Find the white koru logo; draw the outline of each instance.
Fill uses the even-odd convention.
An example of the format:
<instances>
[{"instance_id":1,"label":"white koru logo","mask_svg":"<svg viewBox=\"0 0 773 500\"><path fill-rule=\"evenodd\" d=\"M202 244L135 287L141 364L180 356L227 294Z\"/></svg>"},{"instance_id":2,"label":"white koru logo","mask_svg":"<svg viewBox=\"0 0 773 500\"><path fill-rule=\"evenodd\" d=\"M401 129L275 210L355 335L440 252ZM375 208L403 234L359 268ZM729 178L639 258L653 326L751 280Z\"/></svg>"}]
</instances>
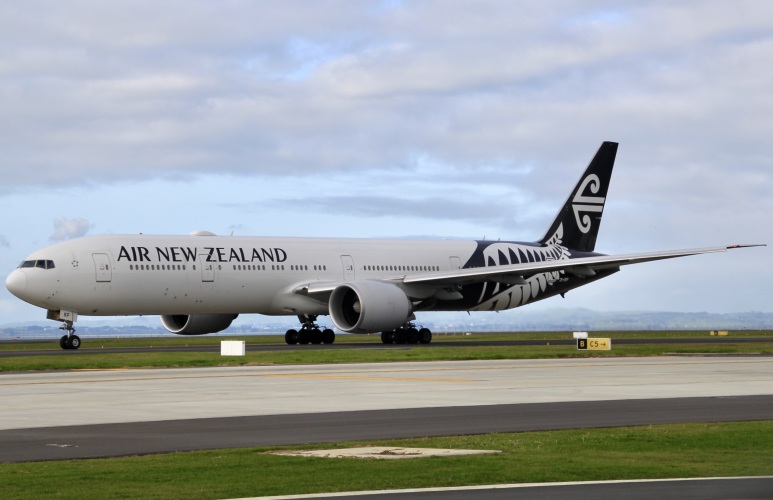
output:
<instances>
[{"instance_id":1,"label":"white koru logo","mask_svg":"<svg viewBox=\"0 0 773 500\"><path fill-rule=\"evenodd\" d=\"M599 192L601 185L599 178L596 174L590 174L584 179L572 201L572 206L578 227L582 233L588 233L591 228L591 219L587 214L588 212L597 213L602 213L605 199L604 197L586 196L583 194L588 187L591 193L595 194ZM580 216L581 211L585 214Z\"/></svg>"}]
</instances>

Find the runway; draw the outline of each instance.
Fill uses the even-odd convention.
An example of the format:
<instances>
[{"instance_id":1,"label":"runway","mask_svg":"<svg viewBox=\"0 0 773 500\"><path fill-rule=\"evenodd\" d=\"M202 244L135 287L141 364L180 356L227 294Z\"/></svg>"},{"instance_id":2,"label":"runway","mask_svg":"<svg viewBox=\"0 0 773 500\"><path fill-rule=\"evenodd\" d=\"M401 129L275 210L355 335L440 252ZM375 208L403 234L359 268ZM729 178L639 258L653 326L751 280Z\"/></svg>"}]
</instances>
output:
<instances>
[{"instance_id":1,"label":"runway","mask_svg":"<svg viewBox=\"0 0 773 500\"><path fill-rule=\"evenodd\" d=\"M697 358L630 358L475 361L291 366L225 367L221 368L12 373L0 374L0 401L8 402L0 415L0 461L42 460L110 456L196 449L406 437L683 422L773 419L773 359L764 357Z\"/></svg>"},{"instance_id":2,"label":"runway","mask_svg":"<svg viewBox=\"0 0 773 500\"><path fill-rule=\"evenodd\" d=\"M773 419L773 396L738 396L740 397L688 398L552 403L533 403L484 406L357 411L213 418L17 429L0 431L0 462L9 462L92 458L239 447L291 445L348 441L583 428L595 428L689 422L712 422Z\"/></svg>"}]
</instances>

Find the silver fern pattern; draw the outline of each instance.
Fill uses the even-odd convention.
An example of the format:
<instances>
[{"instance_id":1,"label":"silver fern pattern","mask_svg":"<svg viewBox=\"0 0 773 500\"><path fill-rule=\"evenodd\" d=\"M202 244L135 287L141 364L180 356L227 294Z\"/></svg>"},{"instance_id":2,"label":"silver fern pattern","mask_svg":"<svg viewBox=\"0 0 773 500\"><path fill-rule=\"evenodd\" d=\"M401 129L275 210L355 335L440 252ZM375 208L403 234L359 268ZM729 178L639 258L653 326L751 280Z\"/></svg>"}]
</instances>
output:
<instances>
[{"instance_id":1,"label":"silver fern pattern","mask_svg":"<svg viewBox=\"0 0 773 500\"><path fill-rule=\"evenodd\" d=\"M556 271L537 274L524 278L524 284L510 284L502 282L490 282L484 283L478 303L472 310L505 310L523 305L537 298L541 294L545 292L549 285L561 279L562 272ZM569 259L572 255L567 248L561 245L563 234L563 224L561 224L551 238L547 241L545 246L535 246L504 242L491 244L483 250L484 261L486 266L506 265L523 263L562 260Z\"/></svg>"}]
</instances>

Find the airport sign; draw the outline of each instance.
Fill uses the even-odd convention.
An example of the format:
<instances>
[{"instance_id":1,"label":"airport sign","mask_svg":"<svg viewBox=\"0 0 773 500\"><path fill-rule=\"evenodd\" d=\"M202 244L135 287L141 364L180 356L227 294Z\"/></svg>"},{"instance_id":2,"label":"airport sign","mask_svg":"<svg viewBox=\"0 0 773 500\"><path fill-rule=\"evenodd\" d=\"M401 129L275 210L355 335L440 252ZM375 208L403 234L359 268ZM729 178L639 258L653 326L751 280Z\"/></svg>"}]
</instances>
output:
<instances>
[{"instance_id":1,"label":"airport sign","mask_svg":"<svg viewBox=\"0 0 773 500\"><path fill-rule=\"evenodd\" d=\"M577 338L577 350L611 350L611 338Z\"/></svg>"}]
</instances>

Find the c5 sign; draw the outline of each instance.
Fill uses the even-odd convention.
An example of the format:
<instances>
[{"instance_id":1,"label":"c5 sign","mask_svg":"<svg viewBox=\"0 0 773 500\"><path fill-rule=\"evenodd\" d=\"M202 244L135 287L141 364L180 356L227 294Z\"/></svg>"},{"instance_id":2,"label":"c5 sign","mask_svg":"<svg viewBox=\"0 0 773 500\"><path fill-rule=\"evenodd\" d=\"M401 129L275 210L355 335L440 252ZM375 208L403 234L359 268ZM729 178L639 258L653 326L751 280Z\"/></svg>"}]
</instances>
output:
<instances>
[{"instance_id":1,"label":"c5 sign","mask_svg":"<svg viewBox=\"0 0 773 500\"><path fill-rule=\"evenodd\" d=\"M577 350L611 350L611 338L589 338L585 339L579 338L577 341Z\"/></svg>"}]
</instances>

